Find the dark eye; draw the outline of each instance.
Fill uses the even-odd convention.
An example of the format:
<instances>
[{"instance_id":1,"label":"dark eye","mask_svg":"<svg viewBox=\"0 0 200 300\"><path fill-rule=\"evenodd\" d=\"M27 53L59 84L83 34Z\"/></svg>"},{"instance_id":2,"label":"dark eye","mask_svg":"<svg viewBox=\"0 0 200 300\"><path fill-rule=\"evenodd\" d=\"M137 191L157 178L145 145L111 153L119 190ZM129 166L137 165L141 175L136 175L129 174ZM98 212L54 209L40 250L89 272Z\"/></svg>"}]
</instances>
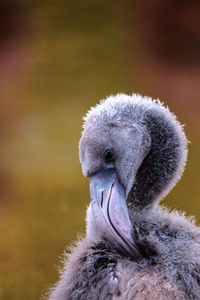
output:
<instances>
[{"instance_id":1,"label":"dark eye","mask_svg":"<svg viewBox=\"0 0 200 300\"><path fill-rule=\"evenodd\" d=\"M104 153L104 159L105 163L110 163L114 161L115 160L114 153L112 149L107 149Z\"/></svg>"}]
</instances>

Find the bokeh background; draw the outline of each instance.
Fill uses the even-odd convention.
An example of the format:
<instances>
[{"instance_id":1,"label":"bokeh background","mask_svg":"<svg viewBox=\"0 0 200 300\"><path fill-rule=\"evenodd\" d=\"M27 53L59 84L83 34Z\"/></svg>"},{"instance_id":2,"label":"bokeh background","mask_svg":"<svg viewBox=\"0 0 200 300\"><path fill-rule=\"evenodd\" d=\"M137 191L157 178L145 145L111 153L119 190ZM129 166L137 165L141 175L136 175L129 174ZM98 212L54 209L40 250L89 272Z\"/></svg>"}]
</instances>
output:
<instances>
[{"instance_id":1,"label":"bokeh background","mask_svg":"<svg viewBox=\"0 0 200 300\"><path fill-rule=\"evenodd\" d=\"M111 0L72 0L20 0L14 1L0 0L0 99L1 103L0 116L0 228L0 299L27 300L40 299L46 288L58 279L56 267L65 247L85 230L85 213L89 198L88 180L83 177L78 158L78 143L81 133L82 117L90 107L106 96L120 92L131 94L135 92L161 99L177 114L180 121L186 125L185 130L190 141L188 165L181 181L162 204L185 211L189 215L194 215L199 221L200 217L199 183L200 141L199 133L200 93L200 1L146 0L135 1Z\"/></svg>"}]
</instances>

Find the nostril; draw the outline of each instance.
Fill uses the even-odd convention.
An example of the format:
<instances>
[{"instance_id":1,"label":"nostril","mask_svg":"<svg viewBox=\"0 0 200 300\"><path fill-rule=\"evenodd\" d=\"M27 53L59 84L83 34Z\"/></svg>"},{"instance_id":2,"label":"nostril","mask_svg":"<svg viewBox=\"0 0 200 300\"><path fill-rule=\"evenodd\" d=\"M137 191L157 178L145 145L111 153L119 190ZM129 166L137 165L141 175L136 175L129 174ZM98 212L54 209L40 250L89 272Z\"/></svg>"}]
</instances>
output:
<instances>
[{"instance_id":1,"label":"nostril","mask_svg":"<svg viewBox=\"0 0 200 300\"><path fill-rule=\"evenodd\" d=\"M103 190L101 193L101 208L103 208Z\"/></svg>"}]
</instances>

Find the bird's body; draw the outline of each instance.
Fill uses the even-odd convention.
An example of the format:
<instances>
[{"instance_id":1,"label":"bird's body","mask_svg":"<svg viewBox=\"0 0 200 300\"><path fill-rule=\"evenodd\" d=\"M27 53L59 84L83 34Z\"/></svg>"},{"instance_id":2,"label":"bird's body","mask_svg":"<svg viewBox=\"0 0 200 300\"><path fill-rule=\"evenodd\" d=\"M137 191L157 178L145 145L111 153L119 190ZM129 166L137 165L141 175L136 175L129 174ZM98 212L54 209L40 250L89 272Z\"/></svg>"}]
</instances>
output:
<instances>
[{"instance_id":1,"label":"bird's body","mask_svg":"<svg viewBox=\"0 0 200 300\"><path fill-rule=\"evenodd\" d=\"M158 299L162 300L183 299L200 299L200 229L189 219L175 211L171 212L157 204L176 183L183 171L187 155L186 145L187 141L181 126L172 114L159 103L136 95L129 97L124 94L109 98L88 113L80 145L80 158L84 174L90 178L91 192L92 201L87 210L87 237L80 239L66 258L59 282L51 291L49 300L57 300L128 299L133 300Z\"/></svg>"}]
</instances>

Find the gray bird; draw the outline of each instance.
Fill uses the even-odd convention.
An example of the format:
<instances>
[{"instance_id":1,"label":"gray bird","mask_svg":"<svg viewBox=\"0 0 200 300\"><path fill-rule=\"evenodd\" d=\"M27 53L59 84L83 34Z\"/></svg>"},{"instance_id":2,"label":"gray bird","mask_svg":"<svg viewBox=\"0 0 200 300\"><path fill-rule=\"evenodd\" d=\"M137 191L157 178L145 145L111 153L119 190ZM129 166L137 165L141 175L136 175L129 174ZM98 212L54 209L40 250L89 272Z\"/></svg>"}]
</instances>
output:
<instances>
[{"instance_id":1,"label":"gray bird","mask_svg":"<svg viewBox=\"0 0 200 300\"><path fill-rule=\"evenodd\" d=\"M83 174L90 179L91 202L87 210L86 221L87 225L85 238L79 240L65 260L58 283L50 291L48 300L74 300L135 299L139 300L150 299L200 299L200 230L193 221L176 211L170 212L165 208L159 205L160 200L169 193L182 175L187 157L187 141L183 128L172 113L157 100L135 94L129 96L122 94L109 97L88 112L85 118L84 128L79 147Z\"/></svg>"}]
</instances>

